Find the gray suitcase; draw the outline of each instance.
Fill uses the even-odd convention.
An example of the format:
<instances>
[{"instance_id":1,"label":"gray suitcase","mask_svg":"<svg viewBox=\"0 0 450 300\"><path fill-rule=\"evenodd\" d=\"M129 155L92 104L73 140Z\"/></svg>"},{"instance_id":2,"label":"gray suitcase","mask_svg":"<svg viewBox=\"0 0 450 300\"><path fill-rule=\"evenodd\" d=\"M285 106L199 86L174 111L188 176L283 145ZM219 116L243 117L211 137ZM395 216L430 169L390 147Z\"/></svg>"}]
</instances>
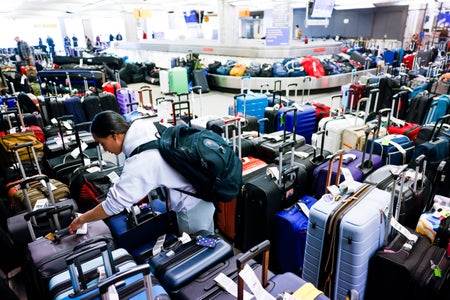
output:
<instances>
[{"instance_id":1,"label":"gray suitcase","mask_svg":"<svg viewBox=\"0 0 450 300\"><path fill-rule=\"evenodd\" d=\"M390 207L391 197L390 193L379 189L369 184L354 183L358 186L355 193L335 199L331 194L326 194L311 208L308 225L304 260L303 279L311 282L318 288L324 291L327 296L333 299L345 299L348 290L355 290L364 298L366 278L368 270L369 259L384 243L386 228L385 220L382 210ZM346 202L341 199L346 198Z\"/></svg>"}]
</instances>

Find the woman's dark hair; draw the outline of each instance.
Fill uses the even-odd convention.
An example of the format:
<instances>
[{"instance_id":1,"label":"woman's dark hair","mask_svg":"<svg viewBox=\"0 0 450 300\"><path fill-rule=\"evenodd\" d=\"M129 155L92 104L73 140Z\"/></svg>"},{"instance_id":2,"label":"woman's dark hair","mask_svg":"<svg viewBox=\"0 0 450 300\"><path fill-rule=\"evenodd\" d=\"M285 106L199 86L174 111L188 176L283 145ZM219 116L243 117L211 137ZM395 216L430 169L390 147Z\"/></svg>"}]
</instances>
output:
<instances>
[{"instance_id":1,"label":"woman's dark hair","mask_svg":"<svg viewBox=\"0 0 450 300\"><path fill-rule=\"evenodd\" d=\"M99 113L95 115L92 121L90 129L91 133L100 138L104 138L114 133L119 134L125 134L129 128L130 124L119 114L113 111L107 110L109 111L104 111Z\"/></svg>"}]
</instances>

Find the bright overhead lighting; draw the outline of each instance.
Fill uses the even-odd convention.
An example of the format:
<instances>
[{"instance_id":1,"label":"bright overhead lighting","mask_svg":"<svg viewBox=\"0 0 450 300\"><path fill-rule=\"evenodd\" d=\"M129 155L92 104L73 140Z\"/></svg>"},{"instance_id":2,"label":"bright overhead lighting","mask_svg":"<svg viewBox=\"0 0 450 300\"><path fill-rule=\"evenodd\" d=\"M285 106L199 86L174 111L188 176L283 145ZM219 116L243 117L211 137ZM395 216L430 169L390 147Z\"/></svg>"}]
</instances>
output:
<instances>
[{"instance_id":1,"label":"bright overhead lighting","mask_svg":"<svg viewBox=\"0 0 450 300\"><path fill-rule=\"evenodd\" d=\"M361 4L345 5L336 5L335 4L334 9L339 10L343 10L360 9L372 8L376 7L372 4L360 3Z\"/></svg>"}]
</instances>

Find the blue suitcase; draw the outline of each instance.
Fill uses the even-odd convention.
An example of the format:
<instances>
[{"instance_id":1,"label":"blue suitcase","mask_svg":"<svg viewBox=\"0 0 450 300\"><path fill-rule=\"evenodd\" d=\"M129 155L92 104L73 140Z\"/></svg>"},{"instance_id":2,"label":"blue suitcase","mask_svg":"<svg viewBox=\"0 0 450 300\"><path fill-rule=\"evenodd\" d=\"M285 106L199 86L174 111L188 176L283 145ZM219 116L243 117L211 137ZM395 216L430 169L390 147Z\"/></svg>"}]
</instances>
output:
<instances>
[{"instance_id":1,"label":"blue suitcase","mask_svg":"<svg viewBox=\"0 0 450 300\"><path fill-rule=\"evenodd\" d=\"M192 281L198 276L210 268L230 258L234 255L232 246L218 236L206 231L201 231L196 234L191 236L192 240L184 244L180 242L174 244L170 247L166 248L158 254L151 257L148 261L151 271L166 289L171 296L176 296L180 289L187 284Z\"/></svg>"},{"instance_id":2,"label":"blue suitcase","mask_svg":"<svg viewBox=\"0 0 450 300\"><path fill-rule=\"evenodd\" d=\"M297 110L296 134L300 135L304 137L307 144L311 144L311 139L312 135L315 131L316 127L316 110L314 106L305 104L296 106ZM288 131L293 132L294 122L294 113L295 112L291 111L286 114L286 120L281 120L284 110L289 108L282 108L278 111L277 122L277 130L283 130L284 125Z\"/></svg>"},{"instance_id":3,"label":"blue suitcase","mask_svg":"<svg viewBox=\"0 0 450 300\"><path fill-rule=\"evenodd\" d=\"M170 297L166 293L163 287L159 284L155 284L152 277L147 264L143 264L124 271L120 272L105 280L99 283L99 290L101 299L119 299L147 300L149 299L160 300L170 300ZM110 292L109 288L117 285L121 285L121 287L117 289L117 298L114 292L112 296L109 295Z\"/></svg>"},{"instance_id":4,"label":"blue suitcase","mask_svg":"<svg viewBox=\"0 0 450 300\"><path fill-rule=\"evenodd\" d=\"M412 157L414 152L415 146L414 142L410 140L407 136L400 134L390 134L383 137L379 137L374 140L370 138L367 142L368 147L372 147L372 143L374 143L373 148L373 153L382 157L383 163L384 164L400 165L409 163Z\"/></svg>"},{"instance_id":5,"label":"blue suitcase","mask_svg":"<svg viewBox=\"0 0 450 300\"><path fill-rule=\"evenodd\" d=\"M137 204L121 213L104 219L117 243L117 247L124 248L129 251L137 262L141 263L152 256L153 250L158 238L165 235L165 239L169 242L178 236L179 232L176 212L170 209L170 201L164 202L159 199L167 199L165 188L158 188L150 192L150 197L155 199L147 199L141 203Z\"/></svg>"},{"instance_id":6,"label":"blue suitcase","mask_svg":"<svg viewBox=\"0 0 450 300\"><path fill-rule=\"evenodd\" d=\"M430 107L426 116L424 119L423 125L424 125L436 122L437 120L445 115L449 112L450 104L450 95L443 94L435 97L432 99Z\"/></svg>"},{"instance_id":7,"label":"blue suitcase","mask_svg":"<svg viewBox=\"0 0 450 300\"><path fill-rule=\"evenodd\" d=\"M273 244L271 253L273 265L272 269L278 273L290 272L301 276L301 272L303 265L306 238L306 232L308 224L308 212L312 205L316 203L318 200L310 196L303 196L296 204L289 208L281 211L276 214L274 218L275 234L273 240Z\"/></svg>"},{"instance_id":8,"label":"blue suitcase","mask_svg":"<svg viewBox=\"0 0 450 300\"><path fill-rule=\"evenodd\" d=\"M389 192L381 190L369 184L361 184L355 193L348 194L349 197L335 198L329 194L325 195L312 206L308 225L302 278L324 291L327 296L333 299L345 299L348 291L353 290L357 291L363 300L365 290L369 260L378 249L384 245L387 225L382 211L386 208L390 208L391 196Z\"/></svg>"},{"instance_id":9,"label":"blue suitcase","mask_svg":"<svg viewBox=\"0 0 450 300\"><path fill-rule=\"evenodd\" d=\"M65 107L67 114L72 115L73 115L75 124L80 123L86 122L87 120L80 97L76 95L73 96L69 98L67 98L64 102Z\"/></svg>"},{"instance_id":10,"label":"blue suitcase","mask_svg":"<svg viewBox=\"0 0 450 300\"><path fill-rule=\"evenodd\" d=\"M68 270L61 273L50 280L49 287L53 300L72 299L100 299L103 288L109 279L115 278L124 272L134 269L137 265L126 250L122 249L111 251L105 243L95 243L80 248L75 252L66 258ZM135 293L142 289L142 276L137 276L125 280L124 284L117 288L119 296L131 287ZM155 280L153 280L152 289L153 298L137 298L140 299L169 299L166 290ZM87 261L83 259L88 253L93 253L102 254L97 257ZM106 278L99 278L99 267L103 267ZM148 265L144 264L138 267L145 268L145 272L150 275L150 269Z\"/></svg>"},{"instance_id":11,"label":"blue suitcase","mask_svg":"<svg viewBox=\"0 0 450 300\"><path fill-rule=\"evenodd\" d=\"M234 113L230 111L230 115L236 115L240 112L245 118L247 115L256 117L257 120L264 118L265 109L268 105L268 96L262 93L256 93L250 92L246 94L239 94L233 97L235 98L234 107ZM260 131L264 132L264 128L262 126Z\"/></svg>"}]
</instances>

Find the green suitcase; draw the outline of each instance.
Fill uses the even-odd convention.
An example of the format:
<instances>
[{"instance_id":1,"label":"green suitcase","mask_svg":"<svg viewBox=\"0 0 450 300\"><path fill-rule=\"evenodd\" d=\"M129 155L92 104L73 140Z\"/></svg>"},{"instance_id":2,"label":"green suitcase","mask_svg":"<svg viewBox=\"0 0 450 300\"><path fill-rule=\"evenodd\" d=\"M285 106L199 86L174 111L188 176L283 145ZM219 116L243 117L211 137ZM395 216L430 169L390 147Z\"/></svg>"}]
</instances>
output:
<instances>
[{"instance_id":1,"label":"green suitcase","mask_svg":"<svg viewBox=\"0 0 450 300\"><path fill-rule=\"evenodd\" d=\"M188 80L187 71L185 68L181 67L175 67L169 70L169 91L177 94L187 93L189 92L188 87Z\"/></svg>"}]
</instances>

